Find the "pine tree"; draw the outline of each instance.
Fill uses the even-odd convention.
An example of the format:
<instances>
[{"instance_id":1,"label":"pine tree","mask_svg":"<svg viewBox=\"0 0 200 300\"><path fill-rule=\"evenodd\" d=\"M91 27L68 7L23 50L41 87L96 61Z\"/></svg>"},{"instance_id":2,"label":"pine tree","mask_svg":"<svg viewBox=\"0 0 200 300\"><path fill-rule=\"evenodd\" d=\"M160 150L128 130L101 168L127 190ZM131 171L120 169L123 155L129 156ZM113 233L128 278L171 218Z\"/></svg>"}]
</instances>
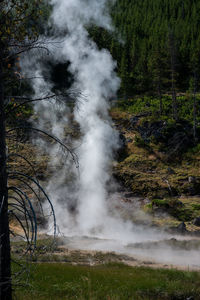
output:
<instances>
[{"instance_id":1,"label":"pine tree","mask_svg":"<svg viewBox=\"0 0 200 300\"><path fill-rule=\"evenodd\" d=\"M169 26L168 39L169 54L170 64L171 82L172 103L173 118L177 121L178 119L178 108L177 103L176 86L176 79L177 75L176 68L177 64L176 51L176 46L174 33L170 27Z\"/></svg>"}]
</instances>

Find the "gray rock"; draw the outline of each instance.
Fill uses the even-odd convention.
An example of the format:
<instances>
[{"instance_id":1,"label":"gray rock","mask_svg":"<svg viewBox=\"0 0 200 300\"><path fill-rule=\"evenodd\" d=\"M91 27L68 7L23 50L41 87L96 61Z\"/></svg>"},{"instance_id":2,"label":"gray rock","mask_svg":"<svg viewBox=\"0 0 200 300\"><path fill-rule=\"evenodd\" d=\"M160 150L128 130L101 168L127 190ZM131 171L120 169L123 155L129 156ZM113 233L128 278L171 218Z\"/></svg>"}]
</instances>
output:
<instances>
[{"instance_id":1,"label":"gray rock","mask_svg":"<svg viewBox=\"0 0 200 300\"><path fill-rule=\"evenodd\" d=\"M132 143L133 141L134 140L130 138L126 140L126 143Z\"/></svg>"},{"instance_id":2,"label":"gray rock","mask_svg":"<svg viewBox=\"0 0 200 300\"><path fill-rule=\"evenodd\" d=\"M139 121L139 117L138 116L134 116L130 118L130 122L133 127L136 125L137 125L138 121Z\"/></svg>"},{"instance_id":3,"label":"gray rock","mask_svg":"<svg viewBox=\"0 0 200 300\"><path fill-rule=\"evenodd\" d=\"M179 200L177 200L174 205L178 207L183 207L184 206L183 202L182 202Z\"/></svg>"},{"instance_id":4,"label":"gray rock","mask_svg":"<svg viewBox=\"0 0 200 300\"><path fill-rule=\"evenodd\" d=\"M119 135L119 140L121 148L125 147L126 145L126 139L124 135L125 134L121 132Z\"/></svg>"},{"instance_id":5,"label":"gray rock","mask_svg":"<svg viewBox=\"0 0 200 300\"><path fill-rule=\"evenodd\" d=\"M189 176L188 178L188 182L191 183L196 183L196 177L194 176Z\"/></svg>"},{"instance_id":6,"label":"gray rock","mask_svg":"<svg viewBox=\"0 0 200 300\"><path fill-rule=\"evenodd\" d=\"M200 217L198 217L194 219L193 222L194 225L200 227Z\"/></svg>"},{"instance_id":7,"label":"gray rock","mask_svg":"<svg viewBox=\"0 0 200 300\"><path fill-rule=\"evenodd\" d=\"M131 198L135 197L135 194L132 192L128 192L124 194L124 197L127 198Z\"/></svg>"},{"instance_id":8,"label":"gray rock","mask_svg":"<svg viewBox=\"0 0 200 300\"><path fill-rule=\"evenodd\" d=\"M183 222L181 223L177 226L177 228L178 232L183 233L185 233L187 231L186 226L184 222Z\"/></svg>"},{"instance_id":9,"label":"gray rock","mask_svg":"<svg viewBox=\"0 0 200 300\"><path fill-rule=\"evenodd\" d=\"M170 174L175 174L175 172L172 168L168 167L167 169L167 173Z\"/></svg>"}]
</instances>

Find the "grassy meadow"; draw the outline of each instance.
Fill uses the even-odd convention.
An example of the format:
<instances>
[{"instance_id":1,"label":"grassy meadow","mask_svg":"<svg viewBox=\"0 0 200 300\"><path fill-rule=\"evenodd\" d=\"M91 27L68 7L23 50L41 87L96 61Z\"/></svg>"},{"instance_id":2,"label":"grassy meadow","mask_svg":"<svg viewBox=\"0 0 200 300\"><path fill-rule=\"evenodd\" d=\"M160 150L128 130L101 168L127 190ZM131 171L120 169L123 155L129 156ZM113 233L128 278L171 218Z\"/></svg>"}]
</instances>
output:
<instances>
[{"instance_id":1,"label":"grassy meadow","mask_svg":"<svg viewBox=\"0 0 200 300\"><path fill-rule=\"evenodd\" d=\"M154 299L193 299L197 300L200 299L200 273L185 271L157 269L132 267L117 263L96 266L76 265L72 265L64 263L39 263L30 265L29 276L25 273L20 285L15 287L14 292L14 300L43 300L83 299L121 300Z\"/></svg>"}]
</instances>

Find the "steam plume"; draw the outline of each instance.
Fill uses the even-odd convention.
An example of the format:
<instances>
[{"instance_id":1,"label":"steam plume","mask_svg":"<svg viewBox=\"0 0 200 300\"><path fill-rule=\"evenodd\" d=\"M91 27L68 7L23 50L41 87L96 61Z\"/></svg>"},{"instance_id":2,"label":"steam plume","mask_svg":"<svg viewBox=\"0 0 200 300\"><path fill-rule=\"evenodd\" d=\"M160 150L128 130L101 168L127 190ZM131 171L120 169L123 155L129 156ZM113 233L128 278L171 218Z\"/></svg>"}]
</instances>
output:
<instances>
[{"instance_id":1,"label":"steam plume","mask_svg":"<svg viewBox=\"0 0 200 300\"><path fill-rule=\"evenodd\" d=\"M112 150L118 144L117 135L111 126L108 111L109 106L107 100L116 93L119 86L119 80L114 72L116 65L113 61L109 52L105 50L99 50L94 42L90 40L88 33L85 27L94 24L110 29L111 23L107 10L106 0L96 1L95 0L85 1L76 0L60 1L52 0L54 7L52 17L54 23L57 28L62 31L67 31L63 45L61 54L63 58L70 61L70 70L75 76L76 81L73 88L81 91L86 97L86 101L82 101L81 106L77 107L74 112L76 121L79 123L82 136L81 145L79 149L80 172L78 198L78 216L77 220L83 234L87 234L95 228L101 227L102 221L107 217L106 198L106 184L109 179L109 169L112 158Z\"/></svg>"}]
</instances>

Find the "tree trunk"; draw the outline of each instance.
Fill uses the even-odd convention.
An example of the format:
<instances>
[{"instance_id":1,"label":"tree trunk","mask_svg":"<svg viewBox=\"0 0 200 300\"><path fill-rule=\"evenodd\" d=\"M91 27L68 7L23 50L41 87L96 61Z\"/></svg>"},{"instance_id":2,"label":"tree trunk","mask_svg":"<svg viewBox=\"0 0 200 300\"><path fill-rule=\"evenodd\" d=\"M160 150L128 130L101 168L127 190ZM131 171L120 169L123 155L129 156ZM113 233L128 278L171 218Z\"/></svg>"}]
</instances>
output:
<instances>
[{"instance_id":1,"label":"tree trunk","mask_svg":"<svg viewBox=\"0 0 200 300\"><path fill-rule=\"evenodd\" d=\"M173 118L176 122L178 119L178 114L177 105L177 101L176 92L174 87L172 83L172 99L173 113Z\"/></svg>"},{"instance_id":2,"label":"tree trunk","mask_svg":"<svg viewBox=\"0 0 200 300\"><path fill-rule=\"evenodd\" d=\"M10 253L10 246L9 231L8 208L8 197L7 182L6 159L6 151L5 128L5 124L4 101L4 92L3 75L1 53L0 54L0 300L12 300L11 285L11 276Z\"/></svg>"},{"instance_id":3,"label":"tree trunk","mask_svg":"<svg viewBox=\"0 0 200 300\"><path fill-rule=\"evenodd\" d=\"M174 53L174 49L172 49L171 52L171 82L172 96L172 100L173 116L174 120L176 120L177 122L178 118L177 101L175 86L175 62Z\"/></svg>"},{"instance_id":4,"label":"tree trunk","mask_svg":"<svg viewBox=\"0 0 200 300\"><path fill-rule=\"evenodd\" d=\"M178 112L177 101L176 92L175 83L176 65L176 61L175 48L174 35L170 28L169 31L169 42L170 54L171 72L171 84L172 98L172 102L173 118L176 122L178 119Z\"/></svg>"},{"instance_id":5,"label":"tree trunk","mask_svg":"<svg viewBox=\"0 0 200 300\"><path fill-rule=\"evenodd\" d=\"M194 81L193 96L193 134L195 144L197 140L196 136L197 120L197 110L196 97L197 83L197 79L196 72L194 72Z\"/></svg>"},{"instance_id":6,"label":"tree trunk","mask_svg":"<svg viewBox=\"0 0 200 300\"><path fill-rule=\"evenodd\" d=\"M160 115L164 114L163 113L163 104L162 99L161 84L161 77L159 73L158 89L159 101L159 107Z\"/></svg>"},{"instance_id":7,"label":"tree trunk","mask_svg":"<svg viewBox=\"0 0 200 300\"><path fill-rule=\"evenodd\" d=\"M159 107L160 115L164 114L163 113L163 106L162 97L160 93L159 98Z\"/></svg>"}]
</instances>

